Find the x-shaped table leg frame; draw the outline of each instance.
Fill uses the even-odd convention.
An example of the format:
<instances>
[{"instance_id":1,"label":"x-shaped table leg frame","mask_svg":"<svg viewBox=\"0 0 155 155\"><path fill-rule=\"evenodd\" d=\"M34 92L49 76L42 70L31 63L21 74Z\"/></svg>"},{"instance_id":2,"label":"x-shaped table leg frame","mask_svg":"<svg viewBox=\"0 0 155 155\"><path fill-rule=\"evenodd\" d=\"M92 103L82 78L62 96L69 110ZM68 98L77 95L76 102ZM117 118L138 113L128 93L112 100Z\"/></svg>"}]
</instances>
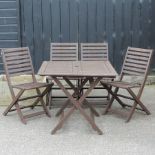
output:
<instances>
[{"instance_id":1,"label":"x-shaped table leg frame","mask_svg":"<svg viewBox=\"0 0 155 155\"><path fill-rule=\"evenodd\" d=\"M69 99L72 104L74 105L66 114L62 119L61 117L61 119L54 129L52 130L52 134L55 134L57 130L61 128L64 123L74 111L76 109L78 109L80 112L84 117L90 124L94 130L98 132L99 135L103 134L102 132L97 125L96 125L94 120L88 115L86 113L81 106L83 103L85 99L89 94L92 91L102 78L103 77L98 77L93 81L92 82L90 85L90 86L86 91L79 99L75 99L70 93L63 85L57 77L52 77L52 78L56 83L62 90ZM88 78L87 76L85 81L88 81L89 80L89 76ZM70 80L68 78L64 77L64 79ZM76 95L77 91L76 93L75 89L73 94L75 93ZM80 85L79 88L81 87ZM81 85L83 85L82 83Z\"/></svg>"},{"instance_id":2,"label":"x-shaped table leg frame","mask_svg":"<svg viewBox=\"0 0 155 155\"><path fill-rule=\"evenodd\" d=\"M73 83L72 85L72 82L68 79L64 77L65 78L63 78L66 82L74 91L73 95L72 96L76 95L77 98L80 98L82 96L81 91L81 89L85 84L88 80L90 81L90 77L89 80L87 77L81 84L80 84L78 88L75 87ZM99 113L95 110L91 104L89 104L89 102L85 99L84 98L84 103L88 106L93 114L96 114L94 115L98 117L99 115ZM93 82L93 79L91 79L91 82Z\"/></svg>"},{"instance_id":3,"label":"x-shaped table leg frame","mask_svg":"<svg viewBox=\"0 0 155 155\"><path fill-rule=\"evenodd\" d=\"M64 77L65 78L63 78L66 82L74 91L75 92L71 95L74 96L76 95L76 97L81 97L82 93L81 95L81 90L83 86L88 82L86 81L90 81L89 80L88 78L83 80L83 83L82 81L78 88L77 88L73 85L71 81ZM89 104L89 102L85 99L84 98L84 103L86 103L86 104L90 109L93 114L98 117L99 117L99 113L95 110L91 104ZM61 113L62 115L62 113L69 103L69 99L70 100L69 98L63 105L61 109L56 113L56 116L59 116Z\"/></svg>"}]
</instances>

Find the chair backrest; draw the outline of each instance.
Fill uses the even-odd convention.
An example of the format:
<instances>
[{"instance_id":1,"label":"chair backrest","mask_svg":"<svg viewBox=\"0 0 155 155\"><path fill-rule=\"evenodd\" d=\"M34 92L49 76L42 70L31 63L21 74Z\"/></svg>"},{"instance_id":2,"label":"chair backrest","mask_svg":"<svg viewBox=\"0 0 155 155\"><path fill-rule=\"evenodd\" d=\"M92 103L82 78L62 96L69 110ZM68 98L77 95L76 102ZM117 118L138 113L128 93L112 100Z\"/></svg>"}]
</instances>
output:
<instances>
[{"instance_id":1,"label":"chair backrest","mask_svg":"<svg viewBox=\"0 0 155 155\"><path fill-rule=\"evenodd\" d=\"M81 43L81 60L84 61L103 61L108 60L108 43L104 42L102 43Z\"/></svg>"},{"instance_id":2,"label":"chair backrest","mask_svg":"<svg viewBox=\"0 0 155 155\"><path fill-rule=\"evenodd\" d=\"M124 62L121 73L121 75L142 76L144 75L145 76L147 75L150 64L151 58L153 51L152 49L145 49L130 47L128 47L127 52L125 57Z\"/></svg>"},{"instance_id":3,"label":"chair backrest","mask_svg":"<svg viewBox=\"0 0 155 155\"><path fill-rule=\"evenodd\" d=\"M11 77L13 77L21 75L32 75L34 81L36 80L34 74L34 70L32 64L31 56L30 55L29 48L27 47L24 47L20 48L10 48L2 49L2 53L3 63L7 80L11 83Z\"/></svg>"},{"instance_id":4,"label":"chair backrest","mask_svg":"<svg viewBox=\"0 0 155 155\"><path fill-rule=\"evenodd\" d=\"M77 61L78 59L78 43L51 43L50 58L51 61Z\"/></svg>"}]
</instances>

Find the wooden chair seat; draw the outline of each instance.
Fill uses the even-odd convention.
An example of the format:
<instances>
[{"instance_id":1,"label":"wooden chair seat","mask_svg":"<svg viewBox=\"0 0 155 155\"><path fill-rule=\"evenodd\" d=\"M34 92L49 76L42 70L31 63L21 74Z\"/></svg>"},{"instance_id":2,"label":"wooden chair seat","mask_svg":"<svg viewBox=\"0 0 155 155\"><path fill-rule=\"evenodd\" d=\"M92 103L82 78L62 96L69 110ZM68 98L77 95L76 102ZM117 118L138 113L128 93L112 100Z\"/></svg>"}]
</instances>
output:
<instances>
[{"instance_id":1,"label":"wooden chair seat","mask_svg":"<svg viewBox=\"0 0 155 155\"><path fill-rule=\"evenodd\" d=\"M122 88L123 89L131 88L140 87L141 85L141 84L137 82L138 83L134 82L132 83L124 81L119 81L107 82L101 81L102 84L105 84L109 86Z\"/></svg>"},{"instance_id":2,"label":"wooden chair seat","mask_svg":"<svg viewBox=\"0 0 155 155\"><path fill-rule=\"evenodd\" d=\"M26 83L17 85L13 85L13 88L21 89L26 90L34 89L39 88L46 87L50 85L53 86L53 82L52 84L42 83L37 82L34 82L30 83Z\"/></svg>"}]
</instances>

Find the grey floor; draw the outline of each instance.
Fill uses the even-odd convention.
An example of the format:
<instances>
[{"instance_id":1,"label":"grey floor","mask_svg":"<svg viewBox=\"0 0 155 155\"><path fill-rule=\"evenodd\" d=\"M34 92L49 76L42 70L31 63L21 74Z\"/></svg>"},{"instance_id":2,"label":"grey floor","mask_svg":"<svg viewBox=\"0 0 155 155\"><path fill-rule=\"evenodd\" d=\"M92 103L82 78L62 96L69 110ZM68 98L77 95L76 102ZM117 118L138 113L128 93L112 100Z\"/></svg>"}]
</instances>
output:
<instances>
[{"instance_id":1,"label":"grey floor","mask_svg":"<svg viewBox=\"0 0 155 155\"><path fill-rule=\"evenodd\" d=\"M30 119L28 121L27 125L23 125L19 120L16 113L12 113L5 117L1 115L0 118L0 155L66 155L155 155L155 86L147 86L143 94L142 100L147 106L150 110L152 114L150 116L146 116L144 113L138 112L135 113L130 123L125 123L126 114L128 113L128 109L123 109L117 105L116 101L111 112L104 116L102 115L98 118L95 119L97 124L101 128L104 133L103 135L97 135L97 134L77 111L72 115L64 125L62 129L58 131L55 135L51 135L50 133L52 129L56 124L59 118L57 118L53 115L56 113L57 109L53 109L50 111L52 116L53 117L49 118L44 115ZM103 108L96 108L100 114L103 110ZM0 113L2 113L5 107L0 107Z\"/></svg>"}]
</instances>

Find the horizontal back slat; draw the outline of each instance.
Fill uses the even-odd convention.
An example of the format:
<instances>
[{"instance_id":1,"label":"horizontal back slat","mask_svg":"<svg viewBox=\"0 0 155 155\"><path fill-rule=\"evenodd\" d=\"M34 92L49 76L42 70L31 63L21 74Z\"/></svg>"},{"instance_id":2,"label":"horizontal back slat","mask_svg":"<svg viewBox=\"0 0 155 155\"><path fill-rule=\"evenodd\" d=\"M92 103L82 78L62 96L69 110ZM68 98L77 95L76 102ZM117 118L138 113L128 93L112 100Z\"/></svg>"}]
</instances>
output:
<instances>
[{"instance_id":1,"label":"horizontal back slat","mask_svg":"<svg viewBox=\"0 0 155 155\"><path fill-rule=\"evenodd\" d=\"M22 59L24 60L12 61L8 61L7 64L8 65L12 66L10 65L16 65L26 63L30 63L30 60L28 59Z\"/></svg>"},{"instance_id":2,"label":"horizontal back slat","mask_svg":"<svg viewBox=\"0 0 155 155\"><path fill-rule=\"evenodd\" d=\"M99 61L108 60L108 44L106 43L81 43L81 60L84 61Z\"/></svg>"},{"instance_id":3,"label":"horizontal back slat","mask_svg":"<svg viewBox=\"0 0 155 155\"><path fill-rule=\"evenodd\" d=\"M55 61L77 61L78 59L78 43L51 43L50 59L50 60Z\"/></svg>"},{"instance_id":4,"label":"horizontal back slat","mask_svg":"<svg viewBox=\"0 0 155 155\"><path fill-rule=\"evenodd\" d=\"M52 61L76 61L78 60L74 57L53 57Z\"/></svg>"},{"instance_id":5,"label":"horizontal back slat","mask_svg":"<svg viewBox=\"0 0 155 155\"><path fill-rule=\"evenodd\" d=\"M142 74L140 73L128 70L125 70L124 68L123 73L127 75L131 75L140 76Z\"/></svg>"},{"instance_id":6,"label":"horizontal back slat","mask_svg":"<svg viewBox=\"0 0 155 155\"><path fill-rule=\"evenodd\" d=\"M13 56L9 57L11 56L7 57L6 56L6 60L9 62L13 62L14 64L14 61L18 60L16 61L20 60L18 61L25 59L23 60L28 59L29 61L29 56L25 54L26 55L17 55Z\"/></svg>"},{"instance_id":7,"label":"horizontal back slat","mask_svg":"<svg viewBox=\"0 0 155 155\"><path fill-rule=\"evenodd\" d=\"M2 50L3 58L4 63L6 71L6 74L11 77L11 76L15 76L29 74L33 74L33 69L31 61L31 58L29 53L29 49L24 47L22 48L14 48L4 49Z\"/></svg>"},{"instance_id":8,"label":"horizontal back slat","mask_svg":"<svg viewBox=\"0 0 155 155\"><path fill-rule=\"evenodd\" d=\"M123 74L134 75L143 75L147 72L150 62L150 61L152 54L153 51L149 49L134 48L130 47L129 47L126 54L123 66L122 71Z\"/></svg>"},{"instance_id":9,"label":"horizontal back slat","mask_svg":"<svg viewBox=\"0 0 155 155\"><path fill-rule=\"evenodd\" d=\"M24 71L22 72L18 72L9 74L12 75L10 77L23 75L29 75L33 73L30 71Z\"/></svg>"}]
</instances>

